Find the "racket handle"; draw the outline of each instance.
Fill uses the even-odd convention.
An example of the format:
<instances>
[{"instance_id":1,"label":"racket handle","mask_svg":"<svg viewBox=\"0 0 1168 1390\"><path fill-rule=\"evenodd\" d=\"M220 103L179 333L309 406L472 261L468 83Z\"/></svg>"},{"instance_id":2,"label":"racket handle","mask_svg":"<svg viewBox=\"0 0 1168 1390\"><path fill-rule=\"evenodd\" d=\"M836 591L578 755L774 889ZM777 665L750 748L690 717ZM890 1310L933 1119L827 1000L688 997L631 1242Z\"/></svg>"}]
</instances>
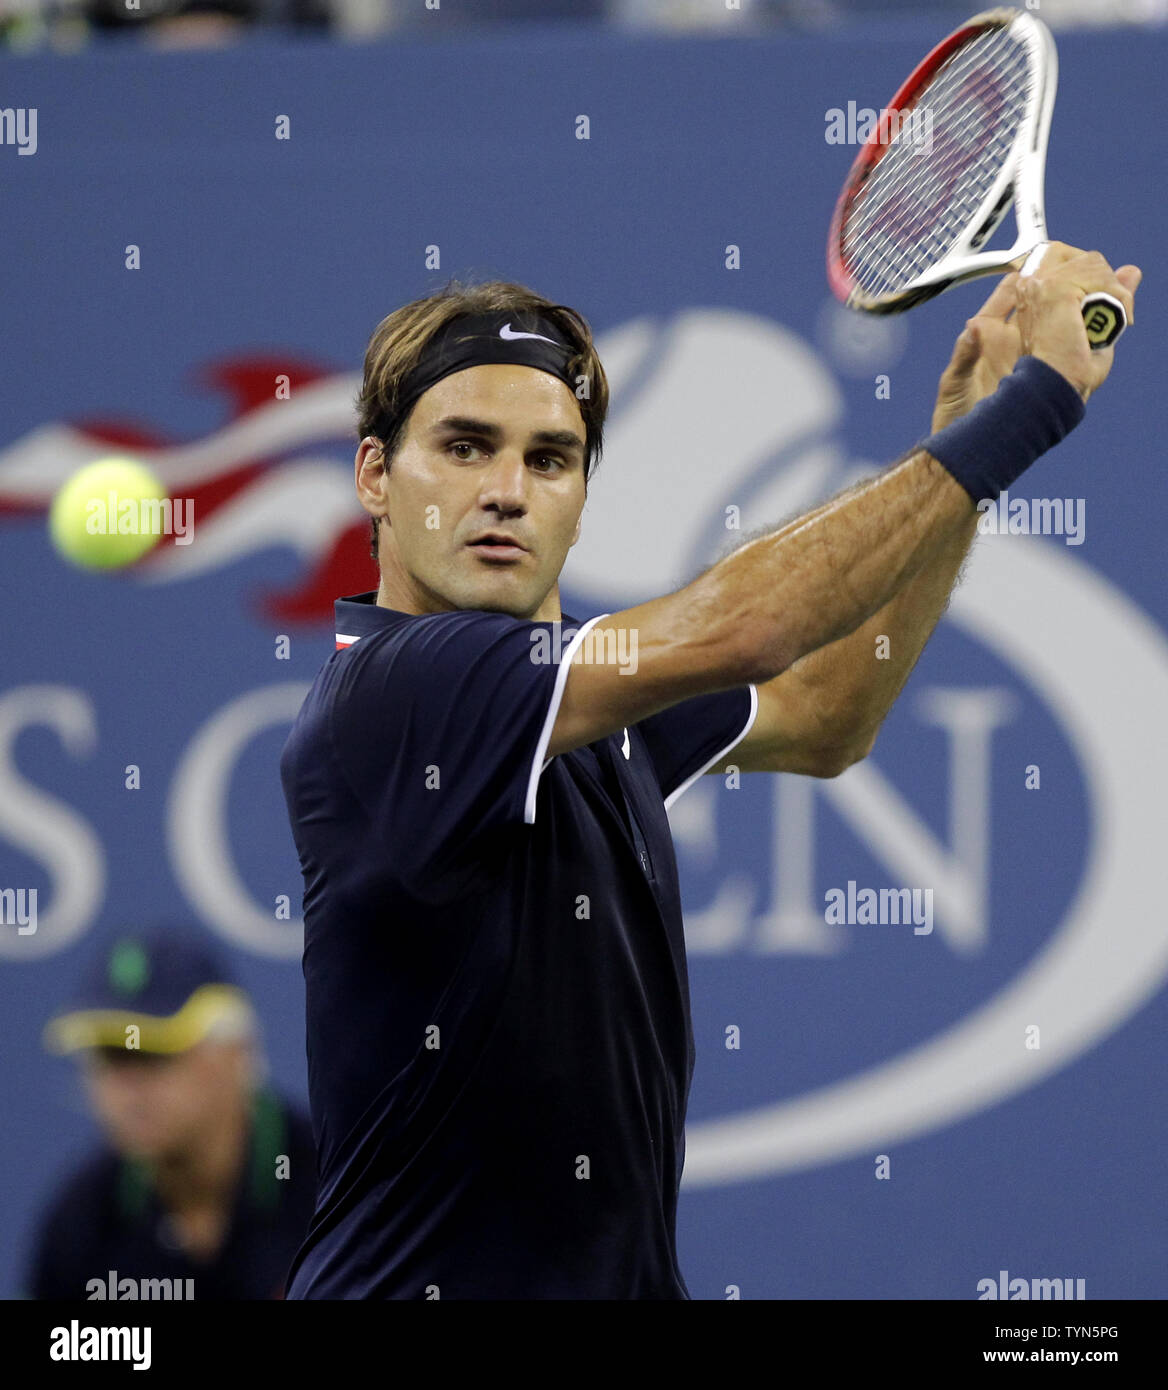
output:
<instances>
[{"instance_id":1,"label":"racket handle","mask_svg":"<svg viewBox=\"0 0 1168 1390\"><path fill-rule=\"evenodd\" d=\"M1113 296L1102 292L1085 295L1082 306L1082 313L1089 343L1093 352L1113 346L1128 324L1126 312L1121 302ZM1040 242L1030 253L1019 272L1020 276L1032 275L1041 263L1049 242Z\"/></svg>"},{"instance_id":2,"label":"racket handle","mask_svg":"<svg viewBox=\"0 0 1168 1390\"><path fill-rule=\"evenodd\" d=\"M1082 312L1089 342L1092 350L1099 350L1112 346L1127 327L1128 320L1124 307L1118 299L1105 293L1100 292L1087 295L1083 300Z\"/></svg>"}]
</instances>

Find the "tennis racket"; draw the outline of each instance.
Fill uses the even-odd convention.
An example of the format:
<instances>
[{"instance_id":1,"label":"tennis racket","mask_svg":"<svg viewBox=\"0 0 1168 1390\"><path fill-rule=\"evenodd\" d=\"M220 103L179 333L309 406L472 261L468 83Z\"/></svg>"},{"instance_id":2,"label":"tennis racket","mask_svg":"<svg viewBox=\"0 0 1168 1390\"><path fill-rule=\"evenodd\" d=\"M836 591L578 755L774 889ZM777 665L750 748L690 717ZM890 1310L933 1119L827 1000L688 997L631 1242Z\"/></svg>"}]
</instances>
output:
<instances>
[{"instance_id":1,"label":"tennis racket","mask_svg":"<svg viewBox=\"0 0 1168 1390\"><path fill-rule=\"evenodd\" d=\"M1011 269L1032 275L1049 244L1045 223L1044 178L1047 146L1057 86L1057 53L1049 29L1030 14L1002 7L974 17L938 45L915 70L883 112L851 168L834 213L828 243L828 279L835 294L851 308L876 315L902 312L970 279ZM1088 340L1095 351L1113 345L1128 324L1123 304L1112 295L1093 293L1084 297L1083 314ZM1018 236L1009 250L982 251L1013 202Z\"/></svg>"}]
</instances>

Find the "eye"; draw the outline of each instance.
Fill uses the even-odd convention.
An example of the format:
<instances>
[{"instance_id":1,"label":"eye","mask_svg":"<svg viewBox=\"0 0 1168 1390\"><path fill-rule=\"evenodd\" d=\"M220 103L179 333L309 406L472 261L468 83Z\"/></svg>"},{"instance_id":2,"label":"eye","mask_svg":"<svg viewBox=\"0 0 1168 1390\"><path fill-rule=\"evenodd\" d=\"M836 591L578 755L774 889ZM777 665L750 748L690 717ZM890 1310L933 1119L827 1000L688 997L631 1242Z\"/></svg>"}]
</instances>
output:
<instances>
[{"instance_id":1,"label":"eye","mask_svg":"<svg viewBox=\"0 0 1168 1390\"><path fill-rule=\"evenodd\" d=\"M458 441L449 446L453 450L468 449L473 450L480 447L466 440ZM459 455L460 461L467 461L466 455Z\"/></svg>"},{"instance_id":2,"label":"eye","mask_svg":"<svg viewBox=\"0 0 1168 1390\"><path fill-rule=\"evenodd\" d=\"M563 462L558 456L550 455L544 455L536 457L535 464L548 464L557 467L563 467ZM540 468L539 471L551 471L550 468Z\"/></svg>"}]
</instances>

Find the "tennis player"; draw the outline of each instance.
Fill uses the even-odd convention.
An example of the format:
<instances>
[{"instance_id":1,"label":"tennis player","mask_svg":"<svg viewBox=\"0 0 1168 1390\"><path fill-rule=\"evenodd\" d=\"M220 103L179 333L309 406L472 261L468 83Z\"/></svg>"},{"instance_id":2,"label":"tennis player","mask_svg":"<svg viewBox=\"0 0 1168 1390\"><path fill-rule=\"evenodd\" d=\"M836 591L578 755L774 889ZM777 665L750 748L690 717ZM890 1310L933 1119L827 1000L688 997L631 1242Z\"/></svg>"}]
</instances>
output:
<instances>
[{"instance_id":1,"label":"tennis player","mask_svg":"<svg viewBox=\"0 0 1168 1390\"><path fill-rule=\"evenodd\" d=\"M1117 295L1130 313L1140 273L1056 242L1036 276L1005 278L962 335L941 380L931 436L883 473L741 547L679 590L625 611L580 621L561 611L557 578L579 531L590 473L600 456L609 389L587 325L578 314L515 284L452 285L392 313L375 329L365 357L355 475L381 576L378 589L336 602L337 649L312 686L284 750L280 772L303 873L309 1091L319 1165L316 1215L289 1274L288 1299L688 1299L674 1241L693 1047L681 905L666 809L702 774L727 768L832 777L865 756L944 608L977 525L976 501L995 496L1082 419L1085 400L1109 375L1113 351L1090 352L1079 306L1092 289ZM646 542L670 521L668 455L661 461L660 510L644 518ZM877 635L889 638L890 658L875 660Z\"/></svg>"}]
</instances>

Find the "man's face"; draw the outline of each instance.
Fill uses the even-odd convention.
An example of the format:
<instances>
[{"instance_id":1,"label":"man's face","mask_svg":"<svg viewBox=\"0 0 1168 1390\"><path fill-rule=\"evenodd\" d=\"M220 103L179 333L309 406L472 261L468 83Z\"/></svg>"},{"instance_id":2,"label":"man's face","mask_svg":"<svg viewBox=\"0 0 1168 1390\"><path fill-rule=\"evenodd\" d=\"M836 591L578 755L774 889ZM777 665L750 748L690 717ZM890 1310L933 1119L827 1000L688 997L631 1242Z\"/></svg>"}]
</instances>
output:
<instances>
[{"instance_id":1,"label":"man's face","mask_svg":"<svg viewBox=\"0 0 1168 1390\"><path fill-rule=\"evenodd\" d=\"M380 516L381 585L377 602L406 613L424 613L469 609L497 611L525 618L560 619L557 580L568 551L577 538L585 494L585 426L576 398L563 381L535 368L506 364L481 364L450 375L425 392L414 406L401 444L387 471L373 442L364 440L357 456L357 488L366 511Z\"/></svg>"},{"instance_id":2,"label":"man's face","mask_svg":"<svg viewBox=\"0 0 1168 1390\"><path fill-rule=\"evenodd\" d=\"M114 1148L129 1157L157 1160L184 1151L200 1132L221 1122L226 1107L247 1086L248 1054L244 1044L204 1041L181 1053L156 1055L116 1048L96 1048L83 1055L83 1072L91 1108Z\"/></svg>"}]
</instances>

